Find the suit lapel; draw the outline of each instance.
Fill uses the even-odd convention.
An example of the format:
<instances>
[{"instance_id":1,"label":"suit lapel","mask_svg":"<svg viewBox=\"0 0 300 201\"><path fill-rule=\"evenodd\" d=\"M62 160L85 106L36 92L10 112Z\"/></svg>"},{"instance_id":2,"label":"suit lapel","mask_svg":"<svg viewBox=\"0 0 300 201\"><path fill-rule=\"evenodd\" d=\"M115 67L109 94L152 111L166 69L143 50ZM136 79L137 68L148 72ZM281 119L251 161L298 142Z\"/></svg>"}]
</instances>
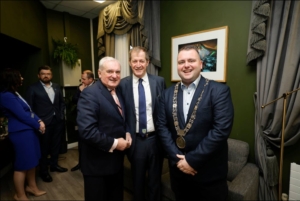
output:
<instances>
[{"instance_id":1,"label":"suit lapel","mask_svg":"<svg viewBox=\"0 0 300 201\"><path fill-rule=\"evenodd\" d=\"M183 92L181 88L181 84L179 84L178 89L177 104L177 111L178 109L177 113L180 129L184 129L185 125L184 115L183 108Z\"/></svg>"},{"instance_id":2,"label":"suit lapel","mask_svg":"<svg viewBox=\"0 0 300 201\"><path fill-rule=\"evenodd\" d=\"M152 75L150 74L148 74L149 83L150 87L152 102L152 114L153 112L153 108L155 108L155 101L157 92L156 88L157 90L157 84Z\"/></svg>"},{"instance_id":3,"label":"suit lapel","mask_svg":"<svg viewBox=\"0 0 300 201\"><path fill-rule=\"evenodd\" d=\"M108 101L108 102L112 104L112 105L119 114L121 115L119 110L110 92L103 84L100 79L98 83L97 81L98 85L99 89L100 88L101 93ZM117 96L119 97L117 91L116 89Z\"/></svg>"},{"instance_id":4,"label":"suit lapel","mask_svg":"<svg viewBox=\"0 0 300 201\"><path fill-rule=\"evenodd\" d=\"M193 97L189 110L187 117L188 121L189 120L192 113L194 109L196 103L199 97L203 90L204 86L206 82L206 80L202 75L201 78L199 82ZM198 109L201 104L201 100L198 106Z\"/></svg>"},{"instance_id":5,"label":"suit lapel","mask_svg":"<svg viewBox=\"0 0 300 201\"><path fill-rule=\"evenodd\" d=\"M135 116L135 104L134 100L133 85L133 76L130 76L130 79L127 79L127 84L125 85L129 86L125 88L128 89L128 94L131 94L128 96L123 98L129 99L130 100L126 100L124 101L129 101L131 110L133 111L131 111Z\"/></svg>"},{"instance_id":6,"label":"suit lapel","mask_svg":"<svg viewBox=\"0 0 300 201\"><path fill-rule=\"evenodd\" d=\"M59 102L59 91L57 86L53 84L52 87L54 91L54 104Z\"/></svg>"}]
</instances>

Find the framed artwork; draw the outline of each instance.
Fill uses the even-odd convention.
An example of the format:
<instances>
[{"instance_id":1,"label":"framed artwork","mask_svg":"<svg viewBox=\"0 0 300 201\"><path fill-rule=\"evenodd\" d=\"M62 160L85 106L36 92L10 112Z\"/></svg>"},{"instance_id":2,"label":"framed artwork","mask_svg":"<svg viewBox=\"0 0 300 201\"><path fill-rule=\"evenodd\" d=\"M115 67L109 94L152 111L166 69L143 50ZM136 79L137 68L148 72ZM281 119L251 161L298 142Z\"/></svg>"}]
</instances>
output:
<instances>
[{"instance_id":1,"label":"framed artwork","mask_svg":"<svg viewBox=\"0 0 300 201\"><path fill-rule=\"evenodd\" d=\"M192 33L172 37L172 46L171 50L172 54L171 81L176 82L181 80L177 72L177 58L179 49L186 45L193 45L197 46L200 57L203 62L203 67L201 73L206 78L220 82L226 82L227 53L227 44L228 26L221 27Z\"/></svg>"}]
</instances>

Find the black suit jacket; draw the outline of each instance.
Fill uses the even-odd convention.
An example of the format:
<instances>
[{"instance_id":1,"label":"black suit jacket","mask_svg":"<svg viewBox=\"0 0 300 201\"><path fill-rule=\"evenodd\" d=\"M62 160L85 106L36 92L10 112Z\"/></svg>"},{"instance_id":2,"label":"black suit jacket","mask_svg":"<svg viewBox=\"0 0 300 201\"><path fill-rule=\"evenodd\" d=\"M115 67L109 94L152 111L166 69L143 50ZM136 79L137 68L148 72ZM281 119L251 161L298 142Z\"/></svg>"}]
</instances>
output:
<instances>
[{"instance_id":1,"label":"black suit jacket","mask_svg":"<svg viewBox=\"0 0 300 201\"><path fill-rule=\"evenodd\" d=\"M78 88L82 85L80 84L77 88L77 89L76 93L72 96L72 102L75 104L77 104L78 101L81 93L81 90ZM92 85L96 82L94 81L90 84Z\"/></svg>"},{"instance_id":2,"label":"black suit jacket","mask_svg":"<svg viewBox=\"0 0 300 201\"><path fill-rule=\"evenodd\" d=\"M123 78L120 83L119 88L125 101L126 117L128 128L127 133L128 131L131 135L132 139L132 144L129 150L129 158L131 161L131 158L134 153L135 144L136 138L136 121L135 106L134 102L133 85L132 81L133 77L132 76L128 76L128 77ZM156 118L156 99L163 91L166 87L166 85L163 77L148 74L148 77L150 86L152 101L152 112L154 124L155 126Z\"/></svg>"},{"instance_id":3,"label":"black suit jacket","mask_svg":"<svg viewBox=\"0 0 300 201\"><path fill-rule=\"evenodd\" d=\"M77 106L77 122L81 143L80 162L83 175L88 176L101 176L114 174L118 172L123 168L124 152L115 150L111 153L109 152L114 142L115 138L125 138L126 128L125 119L120 113L116 104L112 96L106 87L105 87L100 80L95 82L95 84L84 89L81 93ZM124 105L121 95L117 92L117 93L122 109Z\"/></svg>"},{"instance_id":4,"label":"black suit jacket","mask_svg":"<svg viewBox=\"0 0 300 201\"><path fill-rule=\"evenodd\" d=\"M228 151L227 140L230 134L233 122L234 111L229 88L227 85L210 80L204 91L201 102L199 104L196 114L196 118L190 129L184 138L186 142L186 146L185 149L179 149L176 144L177 133L175 129L172 113L173 109L173 98L175 85L168 88L162 95L159 100L159 109L157 125L159 135L169 158L169 164L174 167L179 160L176 156L176 154L184 154L188 164L198 172L195 177L199 178L201 182L215 181L221 179L226 179L228 167ZM179 84L177 104L177 112L179 124L181 129L184 129L187 123L184 119L183 110L183 93ZM196 102L203 89L205 82L205 78L202 76L195 92L188 112L187 121L188 121L193 111Z\"/></svg>"},{"instance_id":5,"label":"black suit jacket","mask_svg":"<svg viewBox=\"0 0 300 201\"><path fill-rule=\"evenodd\" d=\"M55 95L54 99L54 103L52 103L46 91L40 81L38 81L30 86L27 91L25 100L26 99L27 103L31 106L32 110L42 119L45 124L45 125L49 125L53 118L55 113L55 117L60 121L64 119L64 117L65 103L62 95L61 90L59 85L55 83L52 83L52 87L54 91Z\"/></svg>"}]
</instances>

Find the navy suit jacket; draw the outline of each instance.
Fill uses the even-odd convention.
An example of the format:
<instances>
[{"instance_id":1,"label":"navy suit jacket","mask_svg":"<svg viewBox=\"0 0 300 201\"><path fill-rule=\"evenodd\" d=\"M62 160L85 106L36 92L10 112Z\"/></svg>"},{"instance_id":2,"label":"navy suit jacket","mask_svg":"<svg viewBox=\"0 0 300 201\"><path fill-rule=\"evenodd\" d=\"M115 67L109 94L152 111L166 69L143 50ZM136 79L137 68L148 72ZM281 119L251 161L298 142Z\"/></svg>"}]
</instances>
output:
<instances>
[{"instance_id":1,"label":"navy suit jacket","mask_svg":"<svg viewBox=\"0 0 300 201\"><path fill-rule=\"evenodd\" d=\"M198 106L196 117L192 126L184 138L186 142L186 147L183 149L179 149L176 144L177 133L175 129L172 113L173 109L173 97L175 84L168 88L162 95L159 100L159 109L157 126L161 140L169 158L170 166L174 166L179 160L176 156L176 154L184 154L187 162L192 167L198 172L195 177L204 182L213 181L221 179L226 179L228 167L228 149L227 140L230 134L233 122L234 111L229 88L227 85L210 80L204 91L202 98ZM193 97L189 110L187 118L187 122L185 122L183 112L183 93L180 86L178 87L177 112L180 129L184 129L193 111L196 102L204 87L205 79L202 75Z\"/></svg>"},{"instance_id":2,"label":"navy suit jacket","mask_svg":"<svg viewBox=\"0 0 300 201\"><path fill-rule=\"evenodd\" d=\"M10 92L1 92L0 95L0 106L5 116L9 119L8 124L8 132L13 132L31 129L38 131L40 125L37 121L41 119L36 115L35 114L32 116L30 109L26 103L17 96L17 95Z\"/></svg>"},{"instance_id":3,"label":"navy suit jacket","mask_svg":"<svg viewBox=\"0 0 300 201\"><path fill-rule=\"evenodd\" d=\"M128 128L127 133L128 131L131 135L132 139L132 144L129 150L129 159L131 159L132 155L133 155L135 146L136 138L136 121L135 106L134 102L133 85L132 81L133 77L132 76L128 76L128 77L123 78L120 83L119 88L125 101L126 117ZM152 114L154 123L154 125L157 118L156 117L156 110L155 112L156 104L156 99L163 91L166 87L166 85L163 77L148 74L148 77L150 86L152 101Z\"/></svg>"},{"instance_id":4,"label":"navy suit jacket","mask_svg":"<svg viewBox=\"0 0 300 201\"><path fill-rule=\"evenodd\" d=\"M27 91L26 96L26 100L31 107L34 112L42 119L46 126L49 125L53 118L55 112L55 117L56 117L58 121L63 120L64 118L65 103L62 95L61 90L59 85L55 83L52 83L52 87L54 91L55 94L54 103L52 103L46 91L40 81L38 81L30 86Z\"/></svg>"},{"instance_id":5,"label":"navy suit jacket","mask_svg":"<svg viewBox=\"0 0 300 201\"><path fill-rule=\"evenodd\" d=\"M77 123L81 142L80 161L82 174L86 176L101 176L114 174L120 171L123 167L124 151L119 151L115 149L112 153L109 152L114 142L115 138L125 138L126 130L125 118L121 114L112 96L106 87L102 83L100 79L92 85L86 88L82 91L77 104ZM124 104L121 95L116 91L118 97L122 108L124 108Z\"/></svg>"}]
</instances>

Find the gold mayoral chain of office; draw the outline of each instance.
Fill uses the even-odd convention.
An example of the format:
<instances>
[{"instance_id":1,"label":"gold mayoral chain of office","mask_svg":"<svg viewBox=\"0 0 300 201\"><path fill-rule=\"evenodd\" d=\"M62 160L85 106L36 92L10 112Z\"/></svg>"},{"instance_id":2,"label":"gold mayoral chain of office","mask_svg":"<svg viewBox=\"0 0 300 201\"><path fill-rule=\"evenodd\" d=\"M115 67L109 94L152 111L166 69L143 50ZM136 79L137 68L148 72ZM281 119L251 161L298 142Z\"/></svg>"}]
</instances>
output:
<instances>
[{"instance_id":1,"label":"gold mayoral chain of office","mask_svg":"<svg viewBox=\"0 0 300 201\"><path fill-rule=\"evenodd\" d=\"M192 126L196 117L196 112L198 108L198 106L202 98L202 96L204 92L205 87L208 85L209 81L210 80L206 79L206 82L202 91L198 98L194 108L191 116L188 122L188 123L184 129L180 129L178 120L177 111L177 105L178 87L180 83L179 81L175 86L173 100L173 113L172 111L174 122L175 128L177 132L178 138L177 136L176 142L177 146L182 149L185 148L186 144L185 139L183 138Z\"/></svg>"}]
</instances>

